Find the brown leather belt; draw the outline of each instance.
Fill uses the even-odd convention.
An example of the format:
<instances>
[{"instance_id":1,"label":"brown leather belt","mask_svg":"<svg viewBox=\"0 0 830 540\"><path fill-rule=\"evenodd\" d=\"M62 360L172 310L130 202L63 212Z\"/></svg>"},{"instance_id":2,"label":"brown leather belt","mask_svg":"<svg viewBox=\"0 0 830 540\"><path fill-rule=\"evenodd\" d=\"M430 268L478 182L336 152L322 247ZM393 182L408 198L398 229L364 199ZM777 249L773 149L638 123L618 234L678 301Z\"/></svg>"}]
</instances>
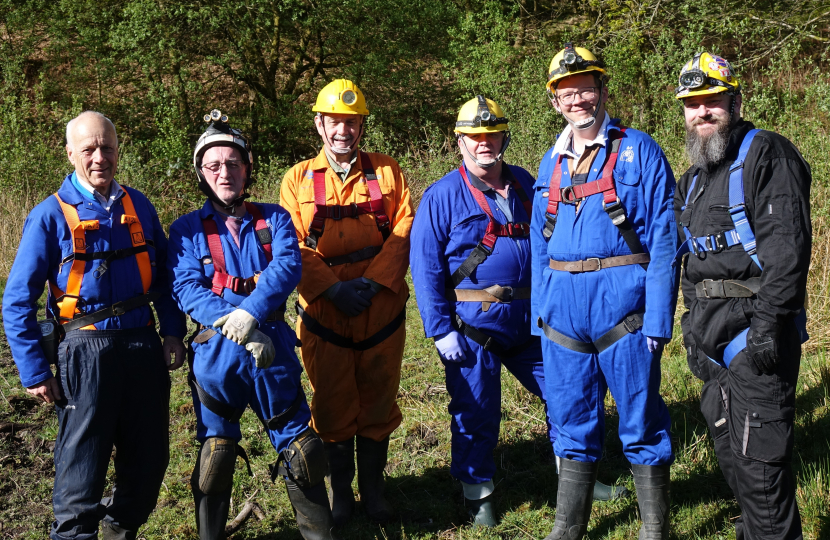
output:
<instances>
[{"instance_id":1,"label":"brown leather belt","mask_svg":"<svg viewBox=\"0 0 830 540\"><path fill-rule=\"evenodd\" d=\"M446 289L445 294L448 301L473 302L508 303L514 300L530 298L531 289L528 287L521 288L505 287L498 285L494 285L483 289Z\"/></svg>"},{"instance_id":2,"label":"brown leather belt","mask_svg":"<svg viewBox=\"0 0 830 540\"><path fill-rule=\"evenodd\" d=\"M571 272L572 273L581 273L598 271L602 269L607 268L638 264L644 264L650 262L650 256L646 253L612 257L602 259L598 258L589 258L585 260L573 261L557 261L550 258L549 267L554 270Z\"/></svg>"},{"instance_id":3,"label":"brown leather belt","mask_svg":"<svg viewBox=\"0 0 830 540\"><path fill-rule=\"evenodd\" d=\"M697 298L749 298L755 296L760 288L760 283L761 279L756 277L745 280L711 280L707 279L695 284L696 294Z\"/></svg>"}]
</instances>

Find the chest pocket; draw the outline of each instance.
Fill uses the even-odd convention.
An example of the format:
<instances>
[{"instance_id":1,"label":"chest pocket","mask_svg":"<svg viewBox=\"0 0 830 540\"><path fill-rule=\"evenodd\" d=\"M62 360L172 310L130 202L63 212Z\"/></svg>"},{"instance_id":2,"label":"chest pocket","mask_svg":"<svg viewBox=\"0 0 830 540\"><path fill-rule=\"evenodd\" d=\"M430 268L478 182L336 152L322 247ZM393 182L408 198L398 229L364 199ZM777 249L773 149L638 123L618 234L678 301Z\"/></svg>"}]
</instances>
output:
<instances>
[{"instance_id":1,"label":"chest pocket","mask_svg":"<svg viewBox=\"0 0 830 540\"><path fill-rule=\"evenodd\" d=\"M622 163L618 161L618 163L613 172L615 182L621 184L629 186L636 186L640 184L640 179L641 175L638 167L631 163Z\"/></svg>"},{"instance_id":2,"label":"chest pocket","mask_svg":"<svg viewBox=\"0 0 830 540\"><path fill-rule=\"evenodd\" d=\"M714 198L707 201L708 205L704 206L699 203L701 207L707 209L705 224L705 234L712 234L720 231L731 230L735 227L729 212L729 208L727 200L723 199Z\"/></svg>"}]
</instances>

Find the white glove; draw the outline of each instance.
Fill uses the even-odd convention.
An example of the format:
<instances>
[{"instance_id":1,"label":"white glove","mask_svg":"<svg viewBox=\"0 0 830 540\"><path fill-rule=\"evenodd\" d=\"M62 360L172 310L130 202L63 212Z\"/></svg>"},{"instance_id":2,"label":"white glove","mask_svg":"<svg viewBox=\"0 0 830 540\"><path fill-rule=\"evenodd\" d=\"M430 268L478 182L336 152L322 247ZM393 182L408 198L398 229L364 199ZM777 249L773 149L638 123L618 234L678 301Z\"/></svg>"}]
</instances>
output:
<instances>
[{"instance_id":1,"label":"white glove","mask_svg":"<svg viewBox=\"0 0 830 540\"><path fill-rule=\"evenodd\" d=\"M229 339L241 345L246 343L251 333L257 325L257 320L243 309L237 309L229 314L219 318L213 324L214 327L220 328L223 335Z\"/></svg>"},{"instance_id":2,"label":"white glove","mask_svg":"<svg viewBox=\"0 0 830 540\"><path fill-rule=\"evenodd\" d=\"M435 344L440 354L445 360L453 362L462 362L466 357L464 351L463 341L461 336L457 331L453 330L443 335L435 338Z\"/></svg>"},{"instance_id":3,"label":"white glove","mask_svg":"<svg viewBox=\"0 0 830 540\"><path fill-rule=\"evenodd\" d=\"M272 363L275 356L275 349L272 340L265 334L258 330L254 329L251 333L245 345L246 350L252 353L255 359L256 366L261 369L269 367Z\"/></svg>"}]
</instances>

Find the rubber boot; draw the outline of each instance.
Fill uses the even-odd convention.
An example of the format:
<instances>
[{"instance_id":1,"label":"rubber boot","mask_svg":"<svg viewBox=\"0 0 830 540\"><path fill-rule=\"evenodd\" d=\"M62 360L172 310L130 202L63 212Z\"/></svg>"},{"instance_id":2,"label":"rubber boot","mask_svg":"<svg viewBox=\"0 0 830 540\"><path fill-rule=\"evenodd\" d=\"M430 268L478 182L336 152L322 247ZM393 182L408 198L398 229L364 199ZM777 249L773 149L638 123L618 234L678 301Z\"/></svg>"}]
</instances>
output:
<instances>
[{"instance_id":1,"label":"rubber boot","mask_svg":"<svg viewBox=\"0 0 830 540\"><path fill-rule=\"evenodd\" d=\"M477 484L468 484L462 481L461 483L464 491L465 505L472 519L474 527L494 527L497 523L495 508L494 491L494 482L491 480Z\"/></svg>"},{"instance_id":2,"label":"rubber boot","mask_svg":"<svg viewBox=\"0 0 830 540\"><path fill-rule=\"evenodd\" d=\"M613 486L606 485L596 480L593 491L593 501L607 501L627 498L630 494L629 490L624 485L611 485Z\"/></svg>"},{"instance_id":3,"label":"rubber boot","mask_svg":"<svg viewBox=\"0 0 830 540\"><path fill-rule=\"evenodd\" d=\"M227 523L232 492L232 486L220 493L207 495L197 488L198 484L193 484L192 489L195 505L196 525L200 540L226 540L225 528Z\"/></svg>"},{"instance_id":4,"label":"rubber boot","mask_svg":"<svg viewBox=\"0 0 830 540\"><path fill-rule=\"evenodd\" d=\"M632 465L640 513L643 524L639 532L638 540L665 540L669 538L670 519L669 515L670 507L670 465L653 466L645 465Z\"/></svg>"},{"instance_id":5,"label":"rubber boot","mask_svg":"<svg viewBox=\"0 0 830 540\"><path fill-rule=\"evenodd\" d=\"M355 501L352 483L355 475L354 438L344 441L324 444L329 466L329 474L328 478L330 487L329 495L332 515L335 526L342 526L349 521L354 511Z\"/></svg>"},{"instance_id":6,"label":"rubber boot","mask_svg":"<svg viewBox=\"0 0 830 540\"><path fill-rule=\"evenodd\" d=\"M136 540L137 536L137 530L132 530L124 528L107 521L101 521L101 531L103 540Z\"/></svg>"},{"instance_id":7,"label":"rubber boot","mask_svg":"<svg viewBox=\"0 0 830 540\"><path fill-rule=\"evenodd\" d=\"M591 510L592 496L598 468L598 464L559 458L559 474L556 511L554 528L544 540L579 540L586 534Z\"/></svg>"},{"instance_id":8,"label":"rubber boot","mask_svg":"<svg viewBox=\"0 0 830 540\"><path fill-rule=\"evenodd\" d=\"M381 441L375 441L366 437L357 436L356 441L358 480L358 485L362 504L370 518L377 523L385 523L393 519L393 510L390 504L384 499L384 471L387 461L389 436Z\"/></svg>"},{"instance_id":9,"label":"rubber boot","mask_svg":"<svg viewBox=\"0 0 830 540\"><path fill-rule=\"evenodd\" d=\"M302 488L289 478L283 477L286 486L289 499L293 507L297 524L302 537L306 540L340 540L339 536L334 533L334 525L324 482L320 482L313 487Z\"/></svg>"}]
</instances>

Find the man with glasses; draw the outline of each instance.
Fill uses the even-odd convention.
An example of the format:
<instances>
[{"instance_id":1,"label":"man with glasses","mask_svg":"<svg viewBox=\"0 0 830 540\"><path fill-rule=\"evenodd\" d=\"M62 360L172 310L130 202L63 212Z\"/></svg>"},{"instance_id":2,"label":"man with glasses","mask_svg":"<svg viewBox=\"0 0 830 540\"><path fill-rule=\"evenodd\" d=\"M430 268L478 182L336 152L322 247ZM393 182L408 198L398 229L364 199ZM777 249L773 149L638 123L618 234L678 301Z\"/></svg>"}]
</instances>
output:
<instances>
[{"instance_id":1,"label":"man with glasses","mask_svg":"<svg viewBox=\"0 0 830 540\"><path fill-rule=\"evenodd\" d=\"M677 291L677 271L671 266L677 243L671 204L676 183L663 151L649 136L611 119L604 108L608 97L605 65L588 50L569 44L553 58L547 84L551 102L568 124L553 147L543 157L536 182L531 229L533 267L531 309L533 332L542 337L548 407L559 434L553 449L559 460L559 480L555 526L547 540L582 538L590 519L591 492L604 444L604 399L609 389L616 401L623 452L631 463L642 521L639 540L668 539L669 523L669 467L673 460L668 410L659 393L661 348L671 338Z\"/></svg>"},{"instance_id":2,"label":"man with glasses","mask_svg":"<svg viewBox=\"0 0 830 540\"><path fill-rule=\"evenodd\" d=\"M196 437L201 444L191 479L197 526L201 540L224 539L237 457L248 458L240 445L240 418L249 404L258 417L280 457L272 469L272 480L282 475L302 536L307 540L331 540L333 524L324 485L326 462L322 441L308 425L310 413L300 381L302 369L294 351L295 337L284 319L286 300L300 279L301 259L294 230L288 213L277 205L245 202L251 181L252 153L244 136L227 124L227 117L216 109L204 118L212 123L198 141L193 157L200 188L208 198L202 208L176 220L171 227L169 263L173 292L181 308L198 324L198 332L192 340L190 383L197 422Z\"/></svg>"},{"instance_id":3,"label":"man with glasses","mask_svg":"<svg viewBox=\"0 0 830 540\"><path fill-rule=\"evenodd\" d=\"M743 513L735 522L736 538L793 540L802 538L802 528L795 494L796 480L791 467L794 439L795 394L801 355L801 343L806 340L804 303L811 252L810 194L811 170L793 143L774 132L755 129L752 123L741 119L741 86L728 60L702 51L683 66L674 96L684 104L687 154L693 166L680 178L674 206L686 256L682 284L686 310L681 320L689 367L704 383L701 395L701 410L709 425L720 467Z\"/></svg>"},{"instance_id":4,"label":"man with glasses","mask_svg":"<svg viewBox=\"0 0 830 540\"><path fill-rule=\"evenodd\" d=\"M401 412L396 402L405 337L405 303L410 293L404 279L409 265L409 236L413 215L408 186L397 162L384 154L362 152L358 148L368 112L363 94L353 82L339 78L321 89L313 109L315 126L324 146L317 157L299 163L286 173L281 186L281 204L290 212L301 246L304 273L298 287L299 296L297 329L304 363L314 392L312 403L312 424L325 442L330 468L332 514L338 526L349 520L355 504L352 483L355 472L355 450L361 503L371 519L382 523L393 518L393 510L383 495L389 436L401 421Z\"/></svg>"},{"instance_id":5,"label":"man with glasses","mask_svg":"<svg viewBox=\"0 0 830 540\"><path fill-rule=\"evenodd\" d=\"M99 522L104 540L133 540L155 507L169 459L169 374L184 363L184 320L171 297L166 274L167 240L154 207L139 191L119 184L115 179L120 148L115 127L109 119L95 111L85 111L68 123L66 129L66 151L75 172L67 175L58 191L34 208L26 220L19 248L6 285L2 305L5 331L23 385L29 393L55 405L59 428L54 450L55 471L53 501L55 518L49 536L54 540L98 538ZM112 497L101 500L114 447L114 477ZM37 322L38 303L47 283L46 320ZM155 306L159 325L158 333L150 302Z\"/></svg>"}]
</instances>

